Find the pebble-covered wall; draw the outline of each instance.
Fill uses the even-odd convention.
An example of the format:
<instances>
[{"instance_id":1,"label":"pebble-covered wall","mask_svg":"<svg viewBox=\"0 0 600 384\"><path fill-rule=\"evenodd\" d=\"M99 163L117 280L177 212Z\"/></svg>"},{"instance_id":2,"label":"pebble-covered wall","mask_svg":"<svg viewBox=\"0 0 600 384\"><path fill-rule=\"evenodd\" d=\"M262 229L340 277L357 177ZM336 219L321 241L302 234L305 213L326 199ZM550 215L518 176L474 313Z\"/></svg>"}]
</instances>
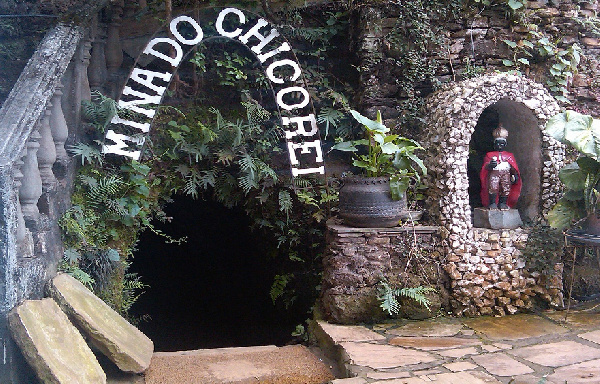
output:
<instances>
[{"instance_id":1,"label":"pebble-covered wall","mask_svg":"<svg viewBox=\"0 0 600 384\"><path fill-rule=\"evenodd\" d=\"M423 143L426 150L425 161L429 171L427 180L428 212L445 229L447 261L446 269L452 279L453 307L455 313L469 315L514 313L519 310L531 307L530 296L539 293L553 305L563 305L559 292L550 292L543 286L538 288L538 282L530 276L524 261L519 256L527 240L526 230L508 231L497 231L473 228L472 216L473 210L469 203L467 164L469 156L469 145L479 117L486 108L502 100L525 105L537 119L538 131L532 134L541 136L541 148L530 148L530 151L541 151L543 165L540 174L539 211L542 215L548 212L560 196L561 190L557 172L563 166L565 153L564 145L545 134L543 130L548 119L559 111L558 105L552 96L542 86L524 77L505 73L478 77L450 85L430 96L427 101L427 131ZM521 164L522 169L529 164Z\"/></svg>"}]
</instances>

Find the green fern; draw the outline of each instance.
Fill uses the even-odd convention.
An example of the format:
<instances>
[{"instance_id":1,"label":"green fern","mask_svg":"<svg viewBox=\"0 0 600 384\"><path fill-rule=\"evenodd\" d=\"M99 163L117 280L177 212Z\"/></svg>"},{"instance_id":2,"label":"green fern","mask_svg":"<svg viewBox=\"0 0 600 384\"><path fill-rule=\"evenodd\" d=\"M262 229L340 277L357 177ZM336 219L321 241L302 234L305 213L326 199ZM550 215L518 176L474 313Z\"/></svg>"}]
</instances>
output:
<instances>
[{"instance_id":1,"label":"green fern","mask_svg":"<svg viewBox=\"0 0 600 384\"><path fill-rule=\"evenodd\" d=\"M391 316L398 315L401 305L397 299L402 296L409 298L428 309L429 311L431 302L426 295L431 292L435 292L435 288L422 286L414 287L407 287L395 289L391 287L387 280L384 279L380 281L378 291L377 297L380 302L380 306L382 310L387 312Z\"/></svg>"},{"instance_id":2,"label":"green fern","mask_svg":"<svg viewBox=\"0 0 600 384\"><path fill-rule=\"evenodd\" d=\"M100 150L98 146L89 145L84 143L77 143L73 145L67 147L68 150L72 155L81 157L81 164L84 165L87 163L93 165L97 165L101 167L103 164L104 157Z\"/></svg>"}]
</instances>

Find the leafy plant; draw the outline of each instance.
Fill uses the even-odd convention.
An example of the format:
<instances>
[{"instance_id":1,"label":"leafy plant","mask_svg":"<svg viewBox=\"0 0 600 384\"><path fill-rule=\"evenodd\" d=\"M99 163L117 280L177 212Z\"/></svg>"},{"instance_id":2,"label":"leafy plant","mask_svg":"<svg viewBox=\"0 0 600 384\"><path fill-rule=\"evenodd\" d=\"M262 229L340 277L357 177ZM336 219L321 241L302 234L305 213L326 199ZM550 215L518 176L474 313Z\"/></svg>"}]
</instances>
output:
<instances>
[{"instance_id":1,"label":"leafy plant","mask_svg":"<svg viewBox=\"0 0 600 384\"><path fill-rule=\"evenodd\" d=\"M356 155L352 165L362 169L367 177L376 177L389 176L391 193L393 199L399 200L409 188L411 179L420 182L420 173L426 176L427 170L422 160L415 154L416 150L423 149L416 141L393 134L389 134L389 129L383 124L380 111L377 112L377 121L372 120L362 115L353 109L351 113L355 120L362 124L366 132L366 138L358 140L337 143L332 149L352 152ZM367 153L360 153L358 146L363 146L367 148Z\"/></svg>"},{"instance_id":2,"label":"leafy plant","mask_svg":"<svg viewBox=\"0 0 600 384\"><path fill-rule=\"evenodd\" d=\"M431 302L426 296L428 293L435 292L435 288L422 286L412 287L392 288L387 280L384 279L379 282L377 297L380 303L380 307L391 316L398 315L401 305L397 298L402 297L406 297L415 301L429 310Z\"/></svg>"},{"instance_id":3,"label":"leafy plant","mask_svg":"<svg viewBox=\"0 0 600 384\"><path fill-rule=\"evenodd\" d=\"M566 111L550 118L545 129L548 134L563 143L571 146L582 154L577 160L564 166L559 172L559 177L566 189L562 197L548 214L549 224L553 227L561 229L569 227L573 221L598 212L600 207L600 121L590 116L573 111Z\"/></svg>"}]
</instances>

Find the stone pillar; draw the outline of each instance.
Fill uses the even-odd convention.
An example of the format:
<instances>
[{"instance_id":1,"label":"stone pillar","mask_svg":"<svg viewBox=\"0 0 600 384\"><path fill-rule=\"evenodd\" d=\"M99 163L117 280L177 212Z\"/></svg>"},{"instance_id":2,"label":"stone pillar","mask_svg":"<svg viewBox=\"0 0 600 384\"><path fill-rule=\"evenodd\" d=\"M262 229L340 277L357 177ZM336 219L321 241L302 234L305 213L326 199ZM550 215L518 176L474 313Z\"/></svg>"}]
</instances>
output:
<instances>
[{"instance_id":1,"label":"stone pillar","mask_svg":"<svg viewBox=\"0 0 600 384\"><path fill-rule=\"evenodd\" d=\"M51 110L47 108L45 115L42 119L39 131L40 136L39 147L37 153L37 158L40 176L42 181L43 191L46 192L54 188L56 183L56 179L51 168L57 159L56 148L53 138L52 131L50 126ZM48 108L52 108L52 103L48 103ZM59 104L58 103L60 109L60 102Z\"/></svg>"},{"instance_id":2,"label":"stone pillar","mask_svg":"<svg viewBox=\"0 0 600 384\"><path fill-rule=\"evenodd\" d=\"M66 162L68 159L68 155L65 149L65 143L68 138L69 133L62 107L62 97L63 93L62 91L63 85L59 84L52 99L50 121L50 126L55 148L56 159L62 162ZM88 93L89 95L89 88Z\"/></svg>"},{"instance_id":3,"label":"stone pillar","mask_svg":"<svg viewBox=\"0 0 600 384\"><path fill-rule=\"evenodd\" d=\"M40 215L37 203L42 193L42 181L38 165L37 153L40 146L39 142L41 135L35 130L31 135L27 145L27 152L23 159L22 174L23 172L22 184L19 190L19 197L24 218L27 220L36 221Z\"/></svg>"},{"instance_id":4,"label":"stone pillar","mask_svg":"<svg viewBox=\"0 0 600 384\"><path fill-rule=\"evenodd\" d=\"M73 86L74 88L72 101L74 105L74 119L70 122L76 124L80 121L80 108L82 100L91 101L91 92L90 83L88 77L88 68L90 64L90 50L92 46L91 38L79 45L75 60L74 78L74 82ZM57 153L57 154L62 161L61 155ZM59 152L58 147L56 152Z\"/></svg>"},{"instance_id":5,"label":"stone pillar","mask_svg":"<svg viewBox=\"0 0 600 384\"><path fill-rule=\"evenodd\" d=\"M20 188L22 184L22 179L24 176L20 169L24 165L23 161L19 160L15 163L14 172L14 182L15 194L17 195L16 214L17 227L16 228L16 238L19 250L19 255L22 257L33 257L33 240L31 232L27 229L23 215L20 202L18 198Z\"/></svg>"},{"instance_id":6,"label":"stone pillar","mask_svg":"<svg viewBox=\"0 0 600 384\"><path fill-rule=\"evenodd\" d=\"M91 53L89 65L87 68L87 73L90 87L92 91L100 91L107 79L108 73L106 65L105 46L106 42L103 35L101 26L99 25L94 39L91 43Z\"/></svg>"},{"instance_id":7,"label":"stone pillar","mask_svg":"<svg viewBox=\"0 0 600 384\"><path fill-rule=\"evenodd\" d=\"M117 88L120 82L119 79L119 70L123 61L123 53L120 38L120 33L121 19L123 11L123 6L122 1L112 6L111 18L111 22L108 26L107 31L106 47L105 51L107 68L109 76L110 86L109 96L115 99L119 96Z\"/></svg>"}]
</instances>

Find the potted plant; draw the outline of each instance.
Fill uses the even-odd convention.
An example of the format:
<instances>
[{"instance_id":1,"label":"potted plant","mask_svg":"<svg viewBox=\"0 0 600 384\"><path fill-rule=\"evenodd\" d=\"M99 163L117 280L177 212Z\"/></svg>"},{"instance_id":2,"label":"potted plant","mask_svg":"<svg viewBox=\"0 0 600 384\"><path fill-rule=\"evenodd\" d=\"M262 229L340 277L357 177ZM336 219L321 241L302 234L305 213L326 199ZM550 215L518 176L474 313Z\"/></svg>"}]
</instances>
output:
<instances>
[{"instance_id":1,"label":"potted plant","mask_svg":"<svg viewBox=\"0 0 600 384\"><path fill-rule=\"evenodd\" d=\"M337 143L332 149L353 152L354 158L353 165L363 171L362 176L347 176L343 178L343 183L339 195L339 206L340 216L347 225L359 227L390 227L398 225L400 219L407 215L406 192L411 184L415 185L420 182L420 175L426 175L427 170L422 161L415 153L421 146L413 140L390 133L389 129L383 124L380 111L377 112L377 120L371 120L354 110L350 110L353 118L364 126L366 137L362 139Z\"/></svg>"},{"instance_id":2,"label":"potted plant","mask_svg":"<svg viewBox=\"0 0 600 384\"><path fill-rule=\"evenodd\" d=\"M564 229L571 227L577 222L585 233L600 236L600 222L598 215L600 207L600 121L588 115L581 114L574 111L566 111L552 117L547 123L546 132L559 141L576 149L580 154L576 160L564 166L559 172L559 177L565 188L564 194L549 213L547 218L550 225L555 228Z\"/></svg>"}]
</instances>

